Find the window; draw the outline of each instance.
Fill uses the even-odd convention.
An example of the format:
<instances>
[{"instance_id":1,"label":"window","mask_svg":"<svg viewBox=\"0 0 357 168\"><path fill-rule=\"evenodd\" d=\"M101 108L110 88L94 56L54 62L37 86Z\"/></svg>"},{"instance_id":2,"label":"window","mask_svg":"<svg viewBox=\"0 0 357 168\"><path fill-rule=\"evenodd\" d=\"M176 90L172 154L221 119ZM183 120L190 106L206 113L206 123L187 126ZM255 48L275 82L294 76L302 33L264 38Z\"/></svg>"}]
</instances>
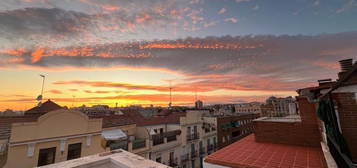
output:
<instances>
[{"instance_id":1,"label":"window","mask_svg":"<svg viewBox=\"0 0 357 168\"><path fill-rule=\"evenodd\" d=\"M161 129L160 127L160 134L162 134L164 132L162 127Z\"/></svg>"},{"instance_id":2,"label":"window","mask_svg":"<svg viewBox=\"0 0 357 168\"><path fill-rule=\"evenodd\" d=\"M156 162L161 163L161 156L157 156L156 158Z\"/></svg>"},{"instance_id":3,"label":"window","mask_svg":"<svg viewBox=\"0 0 357 168\"><path fill-rule=\"evenodd\" d=\"M75 143L77 144L72 144L68 145L68 149L67 160L69 160L79 158L81 157L81 143Z\"/></svg>"},{"instance_id":4,"label":"window","mask_svg":"<svg viewBox=\"0 0 357 168\"><path fill-rule=\"evenodd\" d=\"M170 152L169 155L169 159L170 163L173 163L175 161L174 156L174 152Z\"/></svg>"},{"instance_id":5,"label":"window","mask_svg":"<svg viewBox=\"0 0 357 168\"><path fill-rule=\"evenodd\" d=\"M42 166L54 163L55 162L56 148L57 147L53 147L53 148L40 149L39 154L38 162L38 166Z\"/></svg>"}]
</instances>

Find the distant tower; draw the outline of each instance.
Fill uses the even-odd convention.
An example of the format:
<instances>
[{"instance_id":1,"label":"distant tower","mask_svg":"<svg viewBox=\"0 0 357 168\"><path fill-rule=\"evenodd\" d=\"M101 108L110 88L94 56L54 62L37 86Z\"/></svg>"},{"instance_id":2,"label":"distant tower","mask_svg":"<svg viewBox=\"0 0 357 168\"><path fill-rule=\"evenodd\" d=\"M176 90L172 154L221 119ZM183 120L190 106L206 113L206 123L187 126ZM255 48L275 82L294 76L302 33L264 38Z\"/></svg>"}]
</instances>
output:
<instances>
[{"instance_id":1,"label":"distant tower","mask_svg":"<svg viewBox=\"0 0 357 168\"><path fill-rule=\"evenodd\" d=\"M198 109L202 109L203 107L203 102L201 100L197 100L195 103L195 108Z\"/></svg>"}]
</instances>

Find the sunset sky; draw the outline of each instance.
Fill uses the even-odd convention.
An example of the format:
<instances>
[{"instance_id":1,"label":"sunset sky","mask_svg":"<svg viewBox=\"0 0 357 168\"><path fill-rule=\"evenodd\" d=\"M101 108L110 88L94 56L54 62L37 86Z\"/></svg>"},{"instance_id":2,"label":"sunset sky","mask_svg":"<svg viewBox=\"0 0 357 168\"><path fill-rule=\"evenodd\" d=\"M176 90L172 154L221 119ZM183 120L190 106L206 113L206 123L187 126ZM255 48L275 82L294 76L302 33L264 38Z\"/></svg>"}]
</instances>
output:
<instances>
[{"instance_id":1,"label":"sunset sky","mask_svg":"<svg viewBox=\"0 0 357 168\"><path fill-rule=\"evenodd\" d=\"M335 79L339 68L338 61L347 58L357 59L357 0L352 0L0 0L0 110L10 109L24 110L36 105L36 97L40 94L42 81L40 74L46 75L44 99L51 99L62 105L73 106L103 104L124 106L132 104L155 105L167 106L169 99L169 87L171 82L174 105L193 105L196 93L205 104L222 103L235 103L251 101L263 101L269 96L294 96L296 89L315 85L317 79L330 78Z\"/></svg>"}]
</instances>

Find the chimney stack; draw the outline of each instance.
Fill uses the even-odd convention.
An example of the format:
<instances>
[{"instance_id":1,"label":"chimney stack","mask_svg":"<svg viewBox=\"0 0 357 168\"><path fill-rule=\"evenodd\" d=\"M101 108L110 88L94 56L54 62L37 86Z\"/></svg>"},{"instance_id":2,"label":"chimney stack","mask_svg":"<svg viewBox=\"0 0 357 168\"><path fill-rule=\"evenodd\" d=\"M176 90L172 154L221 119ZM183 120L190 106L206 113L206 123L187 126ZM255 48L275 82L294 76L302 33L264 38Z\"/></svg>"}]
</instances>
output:
<instances>
[{"instance_id":1,"label":"chimney stack","mask_svg":"<svg viewBox=\"0 0 357 168\"><path fill-rule=\"evenodd\" d=\"M352 69L353 65L353 59L344 59L346 60L341 60L339 61L341 69L341 70L338 74L339 79L341 79L346 73L348 71L351 69Z\"/></svg>"},{"instance_id":2,"label":"chimney stack","mask_svg":"<svg viewBox=\"0 0 357 168\"><path fill-rule=\"evenodd\" d=\"M339 61L341 68L341 72L345 72L351 69L353 65L353 59L344 59L346 60L341 60Z\"/></svg>"}]
</instances>

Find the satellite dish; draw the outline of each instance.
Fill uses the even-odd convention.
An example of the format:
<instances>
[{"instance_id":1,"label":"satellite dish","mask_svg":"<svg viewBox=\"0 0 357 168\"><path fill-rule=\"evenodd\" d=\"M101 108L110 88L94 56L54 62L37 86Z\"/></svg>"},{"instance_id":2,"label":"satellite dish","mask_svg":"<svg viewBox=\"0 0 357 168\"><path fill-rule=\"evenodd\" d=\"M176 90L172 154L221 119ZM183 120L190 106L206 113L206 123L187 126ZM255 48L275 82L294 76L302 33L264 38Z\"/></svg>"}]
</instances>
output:
<instances>
[{"instance_id":1,"label":"satellite dish","mask_svg":"<svg viewBox=\"0 0 357 168\"><path fill-rule=\"evenodd\" d=\"M36 99L37 101L41 101L43 99L42 95L39 95Z\"/></svg>"}]
</instances>

